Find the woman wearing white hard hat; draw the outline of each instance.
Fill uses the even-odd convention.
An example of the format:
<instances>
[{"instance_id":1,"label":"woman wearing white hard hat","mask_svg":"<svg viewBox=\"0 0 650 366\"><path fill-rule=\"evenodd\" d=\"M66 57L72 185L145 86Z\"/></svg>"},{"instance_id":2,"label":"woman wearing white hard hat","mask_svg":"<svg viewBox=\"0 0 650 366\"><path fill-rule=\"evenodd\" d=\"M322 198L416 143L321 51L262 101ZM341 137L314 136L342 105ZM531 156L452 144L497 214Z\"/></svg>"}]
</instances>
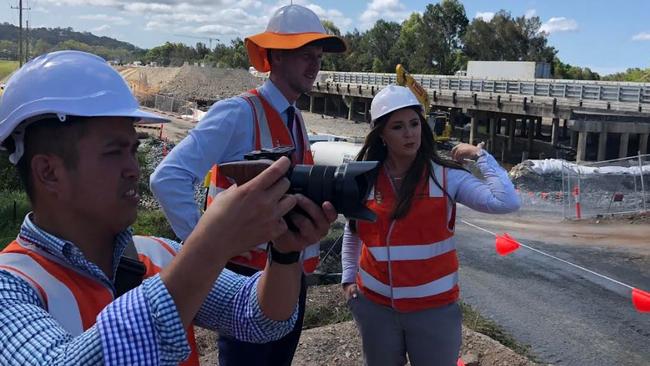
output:
<instances>
[{"instance_id":1,"label":"woman wearing white hard hat","mask_svg":"<svg viewBox=\"0 0 650 366\"><path fill-rule=\"evenodd\" d=\"M260 72L271 72L263 85L238 96L218 101L183 141L177 145L156 169L150 178L151 187L177 236L182 239L188 236L198 221L200 211L194 198L194 182L202 181L207 172L211 171L208 202L229 186L229 181L219 174L218 164L244 159L244 155L254 150L288 146L293 147L292 164L313 164L306 128L300 112L296 107L296 101L304 93L311 91L321 66L323 52L343 52L347 48L342 38L327 34L317 15L307 8L299 5L289 5L280 8L272 15L264 32L245 38L250 64ZM239 341L233 334L221 334L218 341L220 366L249 365L263 366L290 365L300 337L306 297L306 285L303 280L300 296L299 315L294 330L282 339L263 344ZM261 243L256 249L232 258L228 268L245 275L254 276L271 261L274 268L299 260L305 273L312 273L318 265L320 251L318 240L327 233L328 225L321 225L322 219L311 216L314 227L326 229L301 253L277 253L266 243ZM267 246L271 255L267 256Z\"/></svg>"},{"instance_id":2,"label":"woman wearing white hard hat","mask_svg":"<svg viewBox=\"0 0 650 366\"><path fill-rule=\"evenodd\" d=\"M411 365L456 365L461 343L461 313L458 303L458 262L454 240L456 202L485 213L508 213L519 209L519 200L506 173L491 156L479 146L460 144L452 150L453 161L442 158L436 151L432 132L423 115L421 106L409 88L391 85L381 90L374 98L371 105L372 129L356 159L380 161L380 168L369 176L374 185L367 204L378 216L377 222L351 221L345 228L342 263L343 267L342 283L346 299L362 336L365 365L391 365L405 365L407 354ZM464 169L462 163L466 159L475 159L485 179L481 181Z\"/></svg>"}]
</instances>

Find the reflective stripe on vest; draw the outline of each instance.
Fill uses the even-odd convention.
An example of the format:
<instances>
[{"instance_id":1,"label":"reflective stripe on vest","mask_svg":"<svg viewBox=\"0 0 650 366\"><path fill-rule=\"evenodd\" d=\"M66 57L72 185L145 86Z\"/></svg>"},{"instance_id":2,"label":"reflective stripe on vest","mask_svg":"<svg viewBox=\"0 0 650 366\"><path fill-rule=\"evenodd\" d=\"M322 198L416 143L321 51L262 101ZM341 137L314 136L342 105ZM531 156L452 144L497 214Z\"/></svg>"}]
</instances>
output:
<instances>
[{"instance_id":1,"label":"reflective stripe on vest","mask_svg":"<svg viewBox=\"0 0 650 366\"><path fill-rule=\"evenodd\" d=\"M395 190L385 170L381 168L367 204L378 216L377 223L358 222L358 232L362 242L360 265L357 281L362 291L372 300L401 311L415 311L445 305L458 299L458 263L453 235L453 224L455 207L449 207L448 199L442 188L446 189L446 168L432 163L432 169L435 179L423 177L416 187L410 210L405 217L397 220L390 219L396 200ZM436 181L443 187L437 186Z\"/></svg>"},{"instance_id":2,"label":"reflective stripe on vest","mask_svg":"<svg viewBox=\"0 0 650 366\"><path fill-rule=\"evenodd\" d=\"M81 334L84 330L81 316L81 312L73 293L64 283L60 281L46 270L34 259L27 254L17 253L4 253L0 255L0 268L7 270L28 282L40 296L45 310L52 315L67 332L74 336ZM34 288L35 283L38 287Z\"/></svg>"},{"instance_id":3,"label":"reflective stripe on vest","mask_svg":"<svg viewBox=\"0 0 650 366\"><path fill-rule=\"evenodd\" d=\"M77 336L94 325L98 314L113 301L113 294L111 290L96 280L32 245L21 240L12 242L0 254L0 269L8 271L17 277L25 280L35 291L41 300L43 308L69 333L73 336ZM145 277L149 277L157 273L174 258L175 252L167 243L151 237L133 236L133 240L139 257L147 267ZM192 351L188 359L181 365L199 365L198 355L192 325L187 331L188 342Z\"/></svg>"},{"instance_id":4,"label":"reflective stripe on vest","mask_svg":"<svg viewBox=\"0 0 650 366\"><path fill-rule=\"evenodd\" d=\"M254 89L240 95L250 106L253 112L254 132L254 150L284 146L293 146L291 135L280 114L261 96L257 90ZM262 270L265 266L267 261L266 250L266 243L256 245L256 249L249 252L250 258L239 256L233 257L230 261L247 267ZM219 173L218 165L214 165L211 169L210 183L206 200L208 205L212 203L216 195L228 188L232 184L227 178ZM319 242L307 247L302 254L303 269L307 273L312 273L319 264L320 248ZM300 118L301 136L303 146L300 164L313 165L313 157L310 149L306 128L298 109L295 118Z\"/></svg>"},{"instance_id":5,"label":"reflective stripe on vest","mask_svg":"<svg viewBox=\"0 0 650 366\"><path fill-rule=\"evenodd\" d=\"M401 260L419 260L432 258L452 251L456 249L454 238L452 237L439 242L429 244L415 245L392 245L389 247L384 246L368 248L376 261Z\"/></svg>"},{"instance_id":6,"label":"reflective stripe on vest","mask_svg":"<svg viewBox=\"0 0 650 366\"><path fill-rule=\"evenodd\" d=\"M452 290L458 281L458 273L454 272L437 280L421 285L408 287L392 287L392 297L395 299L421 298L436 295ZM387 297L391 297L391 287L374 278L374 277L360 268L359 274L365 287L383 296Z\"/></svg>"}]
</instances>

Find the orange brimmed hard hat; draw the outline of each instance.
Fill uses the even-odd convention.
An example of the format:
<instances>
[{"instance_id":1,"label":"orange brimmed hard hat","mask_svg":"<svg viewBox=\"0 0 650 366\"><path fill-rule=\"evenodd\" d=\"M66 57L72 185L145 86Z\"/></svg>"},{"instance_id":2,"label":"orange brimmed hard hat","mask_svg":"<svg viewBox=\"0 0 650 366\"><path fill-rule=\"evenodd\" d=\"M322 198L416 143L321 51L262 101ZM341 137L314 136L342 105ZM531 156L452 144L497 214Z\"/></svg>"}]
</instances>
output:
<instances>
[{"instance_id":1,"label":"orange brimmed hard hat","mask_svg":"<svg viewBox=\"0 0 650 366\"><path fill-rule=\"evenodd\" d=\"M296 49L315 41L320 41L319 45L323 45L323 51L335 53L345 52L347 47L342 38L334 35L327 34L317 15L306 7L298 5L288 5L277 10L271 18L264 32L246 38L245 43L251 65L260 72L266 72L271 70L267 55L267 49L280 49L287 50Z\"/></svg>"}]
</instances>

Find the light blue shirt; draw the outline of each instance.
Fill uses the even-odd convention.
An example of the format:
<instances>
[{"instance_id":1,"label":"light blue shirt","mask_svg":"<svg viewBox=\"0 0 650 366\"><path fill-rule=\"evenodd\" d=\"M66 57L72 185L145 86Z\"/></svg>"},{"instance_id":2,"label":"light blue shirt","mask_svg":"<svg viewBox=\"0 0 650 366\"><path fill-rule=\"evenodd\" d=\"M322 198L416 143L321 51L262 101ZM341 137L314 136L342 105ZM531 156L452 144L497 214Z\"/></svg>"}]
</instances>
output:
<instances>
[{"instance_id":1,"label":"light blue shirt","mask_svg":"<svg viewBox=\"0 0 650 366\"><path fill-rule=\"evenodd\" d=\"M160 204L176 235L183 240L187 238L199 220L200 210L194 198L194 186L203 180L206 174L214 164L243 160L244 155L254 150L254 122L252 108L242 97L232 97L215 103L204 117L158 166L150 178L151 189ZM279 113L286 125L287 111L290 104L281 92L271 81L267 80L258 90L263 98ZM299 116L300 112L296 107L296 114Z\"/></svg>"}]
</instances>

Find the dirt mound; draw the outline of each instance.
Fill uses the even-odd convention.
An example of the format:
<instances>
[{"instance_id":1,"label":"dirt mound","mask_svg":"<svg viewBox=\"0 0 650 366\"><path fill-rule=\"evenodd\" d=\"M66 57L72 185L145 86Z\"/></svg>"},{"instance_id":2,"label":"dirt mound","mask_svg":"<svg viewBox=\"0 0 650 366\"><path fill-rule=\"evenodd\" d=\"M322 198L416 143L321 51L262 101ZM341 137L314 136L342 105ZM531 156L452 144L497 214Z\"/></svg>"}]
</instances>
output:
<instances>
[{"instance_id":1,"label":"dirt mound","mask_svg":"<svg viewBox=\"0 0 650 366\"><path fill-rule=\"evenodd\" d=\"M222 69L209 67L187 66L182 66L177 75L161 89L162 93L174 95L176 98L188 100L215 101L237 95L245 91L259 86L262 82L262 80L253 76L245 70L241 69Z\"/></svg>"},{"instance_id":2,"label":"dirt mound","mask_svg":"<svg viewBox=\"0 0 650 366\"><path fill-rule=\"evenodd\" d=\"M175 79L181 70L179 67L130 67L120 70L120 73L133 89L136 94L153 94L160 93L163 88L170 82Z\"/></svg>"}]
</instances>

